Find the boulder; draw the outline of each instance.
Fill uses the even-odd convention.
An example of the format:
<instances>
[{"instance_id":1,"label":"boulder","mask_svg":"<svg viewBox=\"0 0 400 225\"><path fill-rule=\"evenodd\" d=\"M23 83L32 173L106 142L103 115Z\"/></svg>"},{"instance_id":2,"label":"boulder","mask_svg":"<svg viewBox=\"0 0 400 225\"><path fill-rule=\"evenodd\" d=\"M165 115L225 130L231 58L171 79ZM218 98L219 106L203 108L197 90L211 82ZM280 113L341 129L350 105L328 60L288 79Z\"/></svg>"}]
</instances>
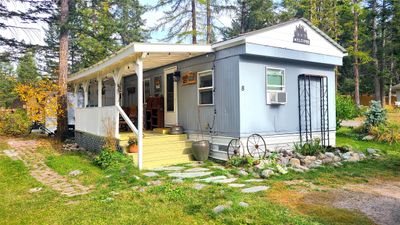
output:
<instances>
[{"instance_id":1,"label":"boulder","mask_svg":"<svg viewBox=\"0 0 400 225\"><path fill-rule=\"evenodd\" d=\"M370 155L376 154L379 150L371 148L367 148L367 153Z\"/></svg>"},{"instance_id":2,"label":"boulder","mask_svg":"<svg viewBox=\"0 0 400 225\"><path fill-rule=\"evenodd\" d=\"M307 156L304 158L304 162L305 166L309 167L310 165L314 163L317 159L315 156Z\"/></svg>"},{"instance_id":3,"label":"boulder","mask_svg":"<svg viewBox=\"0 0 400 225\"><path fill-rule=\"evenodd\" d=\"M277 166L276 164L276 169L277 169L279 173L284 174L288 173L287 169L285 168L287 167L282 167L282 166L278 164Z\"/></svg>"},{"instance_id":4,"label":"boulder","mask_svg":"<svg viewBox=\"0 0 400 225\"><path fill-rule=\"evenodd\" d=\"M362 139L362 140L367 141L371 141L375 139L376 138L372 135L366 135L368 136L364 136Z\"/></svg>"},{"instance_id":5,"label":"boulder","mask_svg":"<svg viewBox=\"0 0 400 225\"><path fill-rule=\"evenodd\" d=\"M249 204L245 202L239 202L239 206L242 207L246 207L244 208L249 207Z\"/></svg>"},{"instance_id":6,"label":"boulder","mask_svg":"<svg viewBox=\"0 0 400 225\"><path fill-rule=\"evenodd\" d=\"M289 163L292 167L297 168L299 166L301 166L300 160L297 158L291 158L289 162Z\"/></svg>"},{"instance_id":7,"label":"boulder","mask_svg":"<svg viewBox=\"0 0 400 225\"><path fill-rule=\"evenodd\" d=\"M347 152L343 154L342 153L341 157L343 160L347 160L351 158L351 152Z\"/></svg>"},{"instance_id":8,"label":"boulder","mask_svg":"<svg viewBox=\"0 0 400 225\"><path fill-rule=\"evenodd\" d=\"M326 157L331 158L335 157L335 154L332 152L326 152L325 155Z\"/></svg>"},{"instance_id":9,"label":"boulder","mask_svg":"<svg viewBox=\"0 0 400 225\"><path fill-rule=\"evenodd\" d=\"M74 170L70 172L69 175L70 176L77 176L81 174L83 172L80 170Z\"/></svg>"},{"instance_id":10,"label":"boulder","mask_svg":"<svg viewBox=\"0 0 400 225\"><path fill-rule=\"evenodd\" d=\"M323 164L329 164L333 162L334 162L334 158L332 157L326 157L326 158L322 160Z\"/></svg>"},{"instance_id":11,"label":"boulder","mask_svg":"<svg viewBox=\"0 0 400 225\"><path fill-rule=\"evenodd\" d=\"M228 208L230 207L228 207L223 205L220 205L216 206L213 210L214 213L218 214L222 212Z\"/></svg>"},{"instance_id":12,"label":"boulder","mask_svg":"<svg viewBox=\"0 0 400 225\"><path fill-rule=\"evenodd\" d=\"M352 162L356 162L360 160L360 158L359 154L355 152L351 152L351 157L346 161Z\"/></svg>"},{"instance_id":13,"label":"boulder","mask_svg":"<svg viewBox=\"0 0 400 225\"><path fill-rule=\"evenodd\" d=\"M263 178L268 178L276 173L273 173L275 172L270 169L266 169L264 170L260 173L260 176Z\"/></svg>"},{"instance_id":14,"label":"boulder","mask_svg":"<svg viewBox=\"0 0 400 225\"><path fill-rule=\"evenodd\" d=\"M303 159L306 157L301 154L297 152L296 151L295 156L295 157L299 159Z\"/></svg>"},{"instance_id":15,"label":"boulder","mask_svg":"<svg viewBox=\"0 0 400 225\"><path fill-rule=\"evenodd\" d=\"M323 161L321 160L315 160L311 165L310 163L309 168L315 168L320 167L323 163Z\"/></svg>"},{"instance_id":16,"label":"boulder","mask_svg":"<svg viewBox=\"0 0 400 225\"><path fill-rule=\"evenodd\" d=\"M289 164L290 157L280 157L278 160L278 164L283 165L281 166L285 166Z\"/></svg>"},{"instance_id":17,"label":"boulder","mask_svg":"<svg viewBox=\"0 0 400 225\"><path fill-rule=\"evenodd\" d=\"M341 157L337 156L334 156L333 161L336 162L340 162L341 161Z\"/></svg>"},{"instance_id":18,"label":"boulder","mask_svg":"<svg viewBox=\"0 0 400 225\"><path fill-rule=\"evenodd\" d=\"M241 176L247 176L250 174L247 172L243 169L242 169L238 171L238 175Z\"/></svg>"}]
</instances>

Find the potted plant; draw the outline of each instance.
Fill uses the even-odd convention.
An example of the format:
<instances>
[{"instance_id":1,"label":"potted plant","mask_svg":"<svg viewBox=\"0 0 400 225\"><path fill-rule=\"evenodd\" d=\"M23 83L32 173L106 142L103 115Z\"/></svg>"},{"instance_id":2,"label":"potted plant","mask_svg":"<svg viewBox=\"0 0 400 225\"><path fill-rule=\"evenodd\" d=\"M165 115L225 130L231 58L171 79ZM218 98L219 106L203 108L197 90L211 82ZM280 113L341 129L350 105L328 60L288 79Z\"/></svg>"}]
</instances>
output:
<instances>
[{"instance_id":1,"label":"potted plant","mask_svg":"<svg viewBox=\"0 0 400 225\"><path fill-rule=\"evenodd\" d=\"M138 142L136 137L129 137L128 144L128 152L131 153L137 153L138 151L138 146L137 144Z\"/></svg>"}]
</instances>

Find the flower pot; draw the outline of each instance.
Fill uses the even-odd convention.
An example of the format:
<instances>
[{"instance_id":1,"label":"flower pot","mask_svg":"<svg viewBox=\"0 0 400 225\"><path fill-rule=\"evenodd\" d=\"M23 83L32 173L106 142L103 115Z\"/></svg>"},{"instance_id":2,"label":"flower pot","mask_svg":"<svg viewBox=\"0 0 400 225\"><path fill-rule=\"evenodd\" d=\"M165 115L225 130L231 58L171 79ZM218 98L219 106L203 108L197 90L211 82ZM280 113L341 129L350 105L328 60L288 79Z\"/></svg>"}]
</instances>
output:
<instances>
[{"instance_id":1,"label":"flower pot","mask_svg":"<svg viewBox=\"0 0 400 225\"><path fill-rule=\"evenodd\" d=\"M174 135L178 135L183 133L183 128L180 126L177 125L170 128L170 134Z\"/></svg>"},{"instance_id":2,"label":"flower pot","mask_svg":"<svg viewBox=\"0 0 400 225\"><path fill-rule=\"evenodd\" d=\"M194 158L199 161L204 161L208 159L210 150L209 147L209 141L204 140L202 141L193 142L192 146L192 150Z\"/></svg>"},{"instance_id":3,"label":"flower pot","mask_svg":"<svg viewBox=\"0 0 400 225\"><path fill-rule=\"evenodd\" d=\"M129 146L129 150L128 148L129 153L137 153L138 151L138 146L133 144Z\"/></svg>"}]
</instances>

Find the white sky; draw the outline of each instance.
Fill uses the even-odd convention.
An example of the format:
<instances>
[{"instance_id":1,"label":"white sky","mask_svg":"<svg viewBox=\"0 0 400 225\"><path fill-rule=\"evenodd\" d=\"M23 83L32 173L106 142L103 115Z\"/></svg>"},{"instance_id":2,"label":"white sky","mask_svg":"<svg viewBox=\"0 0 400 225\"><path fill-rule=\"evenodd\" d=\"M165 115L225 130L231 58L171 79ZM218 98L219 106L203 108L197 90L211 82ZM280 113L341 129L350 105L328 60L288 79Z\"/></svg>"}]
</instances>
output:
<instances>
[{"instance_id":1,"label":"white sky","mask_svg":"<svg viewBox=\"0 0 400 225\"><path fill-rule=\"evenodd\" d=\"M45 31L47 28L47 24L42 22L38 23L24 23L17 19L3 21L7 24L11 26L20 27L26 28L27 29L14 28L0 29L0 33L3 37L10 38L14 37L18 40L33 44L45 45L44 39L45 35ZM147 12L143 15L143 19L146 21L145 28L154 27L163 14L162 10L157 11L151 11ZM22 3L10 0L6 0L6 3L10 10L23 10L28 7ZM220 15L215 21L221 26L230 26L231 16L229 15ZM166 31L158 31L152 33L149 42L159 42L166 35ZM138 0L143 5L154 5L159 0Z\"/></svg>"}]
</instances>

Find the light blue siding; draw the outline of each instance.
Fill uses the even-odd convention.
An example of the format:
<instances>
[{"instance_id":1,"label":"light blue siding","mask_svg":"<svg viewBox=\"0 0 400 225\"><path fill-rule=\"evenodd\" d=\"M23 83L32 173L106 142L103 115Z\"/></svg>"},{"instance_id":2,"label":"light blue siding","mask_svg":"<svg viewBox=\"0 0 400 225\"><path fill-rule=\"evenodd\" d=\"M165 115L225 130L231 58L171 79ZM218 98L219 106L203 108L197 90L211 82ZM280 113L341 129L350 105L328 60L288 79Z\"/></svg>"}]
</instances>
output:
<instances>
[{"instance_id":1,"label":"light blue siding","mask_svg":"<svg viewBox=\"0 0 400 225\"><path fill-rule=\"evenodd\" d=\"M299 129L298 100L298 75L303 74L309 74L327 76L329 85L329 116L330 130L335 130L335 81L334 66L289 60L271 58L255 56L244 55L240 57L240 85L243 89L240 92L240 130L242 137L252 133L271 134L284 134L297 133ZM286 83L287 103L283 105L266 105L266 76L265 71L267 66L270 67L285 69ZM313 130L319 129L319 121L320 115L318 99L313 99L312 103L313 113ZM319 83L312 82L311 90L314 96L319 96Z\"/></svg>"}]
</instances>

